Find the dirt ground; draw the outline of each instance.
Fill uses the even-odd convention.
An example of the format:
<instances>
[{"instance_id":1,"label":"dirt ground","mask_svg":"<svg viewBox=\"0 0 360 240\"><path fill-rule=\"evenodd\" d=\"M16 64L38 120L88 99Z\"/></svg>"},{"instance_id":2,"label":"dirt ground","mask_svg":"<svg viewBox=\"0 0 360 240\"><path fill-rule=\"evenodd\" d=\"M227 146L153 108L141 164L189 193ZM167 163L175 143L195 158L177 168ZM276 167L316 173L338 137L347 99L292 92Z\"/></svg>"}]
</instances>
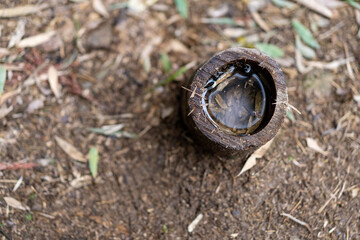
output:
<instances>
[{"instance_id":1,"label":"dirt ground","mask_svg":"<svg viewBox=\"0 0 360 240\"><path fill-rule=\"evenodd\" d=\"M290 239L360 239L360 165L359 161L360 133L360 80L360 54L359 37L360 11L344 2L333 1L317 1L341 6L331 6L332 18L326 18L302 5L295 4L293 8L280 7L269 1L257 11L270 30L266 32L254 20L246 1L211 1L189 0L189 15L186 20L179 14L172 0L149 1L145 10L140 12L139 5L127 7L114 0L102 0L107 10L97 5L99 1L76 0L1 0L0 10L28 4L36 5L37 10L25 16L0 18L0 61L7 71L6 83L0 102L0 236L4 239ZM287 80L289 101L302 115L290 110L282 128L268 151L252 169L238 177L233 177L215 155L204 151L193 141L182 121L180 111L180 96L182 83L203 62L217 52L233 46L253 47L256 42L270 43L281 48L285 54L279 60ZM295 17L312 31L320 46L312 60L295 59L295 32L290 21ZM96 147L99 153L98 176L92 179L88 164L84 162L91 147ZM124 124L118 135L108 136L88 130L114 124ZM23 39L51 31L52 36L40 45L39 39L31 40L36 46L27 46ZM77 157L64 151L57 140L59 137L79 150ZM58 76L59 85L49 86L48 70L52 66ZM185 64L189 69L174 81L162 84ZM188 227L198 215L203 217L191 233ZM171 69L167 71L160 54L169 58ZM319 149L315 150L309 139L317 142ZM18 200L10 205L5 199ZM17 181L22 184L14 191Z\"/></svg>"}]
</instances>

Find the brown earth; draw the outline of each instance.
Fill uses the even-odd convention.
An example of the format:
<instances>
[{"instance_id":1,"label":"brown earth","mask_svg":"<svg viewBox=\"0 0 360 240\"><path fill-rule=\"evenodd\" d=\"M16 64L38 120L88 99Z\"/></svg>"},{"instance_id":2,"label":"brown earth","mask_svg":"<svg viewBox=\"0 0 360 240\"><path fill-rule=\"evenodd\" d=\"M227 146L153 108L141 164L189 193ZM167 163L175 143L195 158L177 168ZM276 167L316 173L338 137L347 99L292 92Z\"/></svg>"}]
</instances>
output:
<instances>
[{"instance_id":1,"label":"brown earth","mask_svg":"<svg viewBox=\"0 0 360 240\"><path fill-rule=\"evenodd\" d=\"M0 19L0 60L9 71L3 95L20 88L19 93L0 104L0 111L13 106L13 110L0 120L0 160L8 166L0 172L0 235L17 239L360 239L360 169L359 158L360 134L359 101L360 81L358 24L356 20L356 9L346 4L333 10L333 18L328 20L300 5L291 10L279 8L271 3L260 10L260 15L272 30L266 34L253 21L245 1L225 1L229 8L225 16L237 20L241 28L248 30L247 36L251 35L282 48L286 54L281 61L288 85L289 102L303 114L288 118L267 153L251 170L236 178L232 177L213 153L203 152L193 141L182 121L180 111L181 82L190 77L195 68L218 51L237 45L252 46L252 42L244 37L230 38L223 34L223 30L231 27L225 24L205 24L201 19L209 17L209 8L220 8L224 1L203 1L189 0L189 18L184 20L177 12L172 0L160 0L143 12L136 13L126 8L111 10L108 18L103 17L94 10L90 1L37 1L5 0L0 3L0 9L30 4L48 4L46 8L26 16ZM351 64L325 70L323 65L306 73L300 73L295 66L295 32L291 24L291 18L297 18L308 27L312 24L314 35L321 46L314 61L331 62L354 55ZM99 171L95 181L91 180L88 164L74 160L60 148L55 139L56 135L69 142L85 155L92 146L99 150ZM25 21L25 38L56 29L58 33L45 44L32 48L7 47L20 21ZM124 131L140 135L136 138L110 137L90 132L89 128L124 123ZM58 99L53 95L47 82L47 71L51 64L58 70L62 96ZM155 85L186 64L193 61L192 68L174 81L154 89ZM12 197L30 208L26 211L7 206L3 197ZM172 64L170 73L166 73L160 59L160 53L167 53ZM326 153L321 154L308 147L306 138L313 138ZM200 213L204 216L192 233L188 233L188 226ZM309 225L304 226L283 215L283 212ZM24 181L14 193L14 185L22 175ZM28 80L35 73L40 80L39 85ZM102 0L106 6L114 6L116 0ZM35 163L36 167L26 168L25 163Z\"/></svg>"}]
</instances>

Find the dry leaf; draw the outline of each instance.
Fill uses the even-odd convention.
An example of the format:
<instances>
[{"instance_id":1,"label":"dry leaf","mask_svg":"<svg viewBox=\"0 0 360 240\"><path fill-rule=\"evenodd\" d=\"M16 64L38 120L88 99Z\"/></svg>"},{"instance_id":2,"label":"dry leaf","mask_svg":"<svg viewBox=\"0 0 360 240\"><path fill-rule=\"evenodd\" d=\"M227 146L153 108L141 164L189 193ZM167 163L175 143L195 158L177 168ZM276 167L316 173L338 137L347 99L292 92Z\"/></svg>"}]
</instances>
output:
<instances>
[{"instance_id":1,"label":"dry leaf","mask_svg":"<svg viewBox=\"0 0 360 240\"><path fill-rule=\"evenodd\" d=\"M307 146L313 150L326 156L329 153L325 151L317 144L319 143L315 142L317 141L311 138L306 138L307 144Z\"/></svg>"},{"instance_id":2,"label":"dry leaf","mask_svg":"<svg viewBox=\"0 0 360 240\"><path fill-rule=\"evenodd\" d=\"M8 92L0 96L0 106L10 98L20 93L21 91L21 87L18 88L18 89Z\"/></svg>"},{"instance_id":3,"label":"dry leaf","mask_svg":"<svg viewBox=\"0 0 360 240\"><path fill-rule=\"evenodd\" d=\"M219 18L224 16L229 13L230 10L229 5L224 3L225 4L219 5L221 6L214 8L216 7L209 8L207 11L207 13L210 17L215 18Z\"/></svg>"},{"instance_id":4,"label":"dry leaf","mask_svg":"<svg viewBox=\"0 0 360 240\"><path fill-rule=\"evenodd\" d=\"M58 81L58 73L55 67L54 66L50 66L48 70L48 79L51 89L53 92L56 98L60 98L61 96L61 87Z\"/></svg>"},{"instance_id":5,"label":"dry leaf","mask_svg":"<svg viewBox=\"0 0 360 240\"><path fill-rule=\"evenodd\" d=\"M227 37L234 38L238 38L245 35L249 33L249 31L243 28L227 28L223 30L223 34Z\"/></svg>"},{"instance_id":6,"label":"dry leaf","mask_svg":"<svg viewBox=\"0 0 360 240\"><path fill-rule=\"evenodd\" d=\"M10 51L8 49L4 48L0 48L0 58L2 58L6 56L10 55Z\"/></svg>"},{"instance_id":7,"label":"dry leaf","mask_svg":"<svg viewBox=\"0 0 360 240\"><path fill-rule=\"evenodd\" d=\"M128 8L136 12L141 12L145 10L150 6L156 3L159 0L129 0L128 3Z\"/></svg>"},{"instance_id":8,"label":"dry leaf","mask_svg":"<svg viewBox=\"0 0 360 240\"><path fill-rule=\"evenodd\" d=\"M1 108L0 106L0 119L4 118L4 117L10 113L13 109L13 106L11 106L7 108L6 106L2 106Z\"/></svg>"},{"instance_id":9,"label":"dry leaf","mask_svg":"<svg viewBox=\"0 0 360 240\"><path fill-rule=\"evenodd\" d=\"M166 52L172 51L182 53L188 54L189 53L189 49L181 42L175 39L171 39L166 45Z\"/></svg>"},{"instance_id":10,"label":"dry leaf","mask_svg":"<svg viewBox=\"0 0 360 240\"><path fill-rule=\"evenodd\" d=\"M55 136L55 139L57 143L69 156L75 160L82 162L87 162L87 160L83 154L79 151L72 145L61 138L57 136Z\"/></svg>"},{"instance_id":11,"label":"dry leaf","mask_svg":"<svg viewBox=\"0 0 360 240\"><path fill-rule=\"evenodd\" d=\"M258 24L260 28L266 32L269 32L271 30L267 23L265 22L257 11L250 11L250 13L254 21Z\"/></svg>"},{"instance_id":12,"label":"dry leaf","mask_svg":"<svg viewBox=\"0 0 360 240\"><path fill-rule=\"evenodd\" d=\"M355 58L354 57L351 57L347 58L341 58L337 60L335 60L331 62L326 62L310 61L306 62L308 66L314 68L327 69L331 70L339 68L342 65L344 65L355 60Z\"/></svg>"},{"instance_id":13,"label":"dry leaf","mask_svg":"<svg viewBox=\"0 0 360 240\"><path fill-rule=\"evenodd\" d=\"M25 30L26 20L22 19L20 19L17 24L17 26L15 30L12 35L8 45L8 48L11 48L15 46L21 39L24 35L25 34Z\"/></svg>"},{"instance_id":14,"label":"dry leaf","mask_svg":"<svg viewBox=\"0 0 360 240\"><path fill-rule=\"evenodd\" d=\"M26 38L20 41L17 45L18 48L34 47L42 44L50 40L56 33L56 31L48 31L50 32L41 33L37 35Z\"/></svg>"},{"instance_id":15,"label":"dry leaf","mask_svg":"<svg viewBox=\"0 0 360 240\"><path fill-rule=\"evenodd\" d=\"M26 110L26 111L30 113L34 112L34 111L44 107L44 100L42 99L36 99L32 101L31 101Z\"/></svg>"},{"instance_id":16,"label":"dry leaf","mask_svg":"<svg viewBox=\"0 0 360 240\"><path fill-rule=\"evenodd\" d=\"M9 18L14 17L23 16L38 12L48 7L48 4L43 4L41 5L26 5L12 8L0 9L0 18Z\"/></svg>"},{"instance_id":17,"label":"dry leaf","mask_svg":"<svg viewBox=\"0 0 360 240\"><path fill-rule=\"evenodd\" d=\"M236 177L240 176L241 174L250 169L254 166L256 165L256 159L259 158L263 157L266 152L269 148L274 139L275 138L273 138L264 145L262 146L253 153L247 160L245 164L240 172Z\"/></svg>"},{"instance_id":18,"label":"dry leaf","mask_svg":"<svg viewBox=\"0 0 360 240\"><path fill-rule=\"evenodd\" d=\"M107 18L109 17L109 14L107 10L102 1L103 0L93 0L93 4L92 5L95 11L104 17Z\"/></svg>"},{"instance_id":19,"label":"dry leaf","mask_svg":"<svg viewBox=\"0 0 360 240\"><path fill-rule=\"evenodd\" d=\"M188 232L191 233L199 223L202 219L203 218L203 214L201 213L189 224L188 228Z\"/></svg>"},{"instance_id":20,"label":"dry leaf","mask_svg":"<svg viewBox=\"0 0 360 240\"><path fill-rule=\"evenodd\" d=\"M23 176L21 176L16 183L13 189L13 193L14 192L19 188L23 181Z\"/></svg>"},{"instance_id":21,"label":"dry leaf","mask_svg":"<svg viewBox=\"0 0 360 240\"><path fill-rule=\"evenodd\" d=\"M161 43L162 39L161 37L156 37L151 41L149 42L143 50L141 56L140 55L140 60L142 63L146 72L149 72L151 69L151 60L150 62L151 55L153 51L154 47Z\"/></svg>"},{"instance_id":22,"label":"dry leaf","mask_svg":"<svg viewBox=\"0 0 360 240\"><path fill-rule=\"evenodd\" d=\"M354 95L353 99L358 103L360 103L360 95Z\"/></svg>"},{"instance_id":23,"label":"dry leaf","mask_svg":"<svg viewBox=\"0 0 360 240\"><path fill-rule=\"evenodd\" d=\"M345 4L344 2L336 0L316 0L318 3L331 9L333 9L344 6Z\"/></svg>"},{"instance_id":24,"label":"dry leaf","mask_svg":"<svg viewBox=\"0 0 360 240\"><path fill-rule=\"evenodd\" d=\"M331 18L332 18L333 15L331 10L324 5L314 0L297 0L295 1L299 3L310 9L320 14L321 14L326 17Z\"/></svg>"},{"instance_id":25,"label":"dry leaf","mask_svg":"<svg viewBox=\"0 0 360 240\"><path fill-rule=\"evenodd\" d=\"M29 207L23 204L17 200L11 197L4 197L5 202L11 207L21 210L28 211L26 210L30 210Z\"/></svg>"}]
</instances>

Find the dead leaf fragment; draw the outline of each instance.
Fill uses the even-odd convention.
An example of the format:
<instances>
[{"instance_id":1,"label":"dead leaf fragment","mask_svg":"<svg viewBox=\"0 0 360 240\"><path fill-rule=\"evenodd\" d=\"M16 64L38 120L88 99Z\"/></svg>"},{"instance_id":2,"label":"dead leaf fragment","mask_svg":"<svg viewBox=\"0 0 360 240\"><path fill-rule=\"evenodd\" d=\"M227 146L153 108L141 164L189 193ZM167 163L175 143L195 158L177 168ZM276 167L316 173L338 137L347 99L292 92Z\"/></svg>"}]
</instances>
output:
<instances>
[{"instance_id":1,"label":"dead leaf fragment","mask_svg":"<svg viewBox=\"0 0 360 240\"><path fill-rule=\"evenodd\" d=\"M229 5L227 4L223 4L217 7L213 7L208 9L207 12L208 15L213 18L219 18L225 16L230 10Z\"/></svg>"},{"instance_id":2,"label":"dead leaf fragment","mask_svg":"<svg viewBox=\"0 0 360 240\"><path fill-rule=\"evenodd\" d=\"M4 118L4 117L10 113L13 109L13 106L8 107L4 106L0 107L0 119Z\"/></svg>"},{"instance_id":3,"label":"dead leaf fragment","mask_svg":"<svg viewBox=\"0 0 360 240\"><path fill-rule=\"evenodd\" d=\"M295 1L302 5L322 15L326 17L331 18L333 17L332 11L327 7L319 2L314 0L297 0Z\"/></svg>"},{"instance_id":4,"label":"dead leaf fragment","mask_svg":"<svg viewBox=\"0 0 360 240\"><path fill-rule=\"evenodd\" d=\"M360 103L360 95L354 95L353 99L358 103Z\"/></svg>"},{"instance_id":5,"label":"dead leaf fragment","mask_svg":"<svg viewBox=\"0 0 360 240\"><path fill-rule=\"evenodd\" d=\"M325 151L318 145L318 144L315 139L310 138L306 138L307 144L309 148L325 156L329 153Z\"/></svg>"},{"instance_id":6,"label":"dead leaf fragment","mask_svg":"<svg viewBox=\"0 0 360 240\"><path fill-rule=\"evenodd\" d=\"M189 53L189 49L181 42L175 39L171 39L166 45L166 52L175 51L173 52L185 53L185 54Z\"/></svg>"},{"instance_id":7,"label":"dead leaf fragment","mask_svg":"<svg viewBox=\"0 0 360 240\"><path fill-rule=\"evenodd\" d=\"M93 4L92 5L95 11L104 17L107 18L109 17L109 14L107 10L102 1L103 0L93 0Z\"/></svg>"},{"instance_id":8,"label":"dead leaf fragment","mask_svg":"<svg viewBox=\"0 0 360 240\"><path fill-rule=\"evenodd\" d=\"M269 140L266 144L262 146L253 153L247 160L245 164L240 172L236 177L240 176L243 173L250 169L254 166L256 165L256 159L259 158L263 157L266 152L269 148L274 139Z\"/></svg>"},{"instance_id":9,"label":"dead leaf fragment","mask_svg":"<svg viewBox=\"0 0 360 240\"><path fill-rule=\"evenodd\" d=\"M4 197L5 202L11 207L21 210L26 211L31 209L27 206L23 204L17 200L11 197Z\"/></svg>"},{"instance_id":10,"label":"dead leaf fragment","mask_svg":"<svg viewBox=\"0 0 360 240\"><path fill-rule=\"evenodd\" d=\"M57 143L64 151L66 153L72 158L75 160L82 162L87 162L87 160L83 154L72 145L66 141L61 138L57 136L55 136L55 139Z\"/></svg>"},{"instance_id":11,"label":"dead leaf fragment","mask_svg":"<svg viewBox=\"0 0 360 240\"><path fill-rule=\"evenodd\" d=\"M128 3L128 8L135 12L141 12L145 10L149 7L155 4L158 0L129 0Z\"/></svg>"},{"instance_id":12,"label":"dead leaf fragment","mask_svg":"<svg viewBox=\"0 0 360 240\"><path fill-rule=\"evenodd\" d=\"M189 224L188 228L188 232L190 233L193 232L196 227L202 219L203 218L203 214L201 213Z\"/></svg>"},{"instance_id":13,"label":"dead leaf fragment","mask_svg":"<svg viewBox=\"0 0 360 240\"><path fill-rule=\"evenodd\" d=\"M47 42L48 41L56 34L56 31L51 31L49 32L41 33L37 35L32 36L24 39L20 41L17 45L18 49L19 48L36 47L37 46Z\"/></svg>"},{"instance_id":14,"label":"dead leaf fragment","mask_svg":"<svg viewBox=\"0 0 360 240\"><path fill-rule=\"evenodd\" d=\"M8 55L10 55L10 51L8 49L4 48L0 48L0 58L2 58Z\"/></svg>"},{"instance_id":15,"label":"dead leaf fragment","mask_svg":"<svg viewBox=\"0 0 360 240\"><path fill-rule=\"evenodd\" d=\"M26 111L30 113L34 112L34 111L44 107L44 100L42 99L36 99L32 101L31 101L26 110Z\"/></svg>"},{"instance_id":16,"label":"dead leaf fragment","mask_svg":"<svg viewBox=\"0 0 360 240\"><path fill-rule=\"evenodd\" d=\"M48 79L51 89L53 92L56 98L60 98L61 96L61 87L58 81L58 73L55 67L54 66L50 66L48 70Z\"/></svg>"},{"instance_id":17,"label":"dead leaf fragment","mask_svg":"<svg viewBox=\"0 0 360 240\"><path fill-rule=\"evenodd\" d=\"M48 4L42 4L40 5L27 5L11 8L0 9L0 18L9 18L14 17L23 16L38 12L48 7Z\"/></svg>"},{"instance_id":18,"label":"dead leaf fragment","mask_svg":"<svg viewBox=\"0 0 360 240\"><path fill-rule=\"evenodd\" d=\"M103 48L109 48L113 38L113 35L111 26L110 22L106 22L100 25L95 29L86 34L84 44L85 47L90 49L90 48L94 49Z\"/></svg>"},{"instance_id":19,"label":"dead leaf fragment","mask_svg":"<svg viewBox=\"0 0 360 240\"><path fill-rule=\"evenodd\" d=\"M20 93L21 92L21 88L19 87L18 89L8 92L0 96L0 106L10 98Z\"/></svg>"},{"instance_id":20,"label":"dead leaf fragment","mask_svg":"<svg viewBox=\"0 0 360 240\"><path fill-rule=\"evenodd\" d=\"M223 30L223 34L227 37L234 38L238 38L243 36L249 33L249 31L243 28L227 28Z\"/></svg>"},{"instance_id":21,"label":"dead leaf fragment","mask_svg":"<svg viewBox=\"0 0 360 240\"><path fill-rule=\"evenodd\" d=\"M26 21L24 19L20 19L18 22L17 26L14 33L12 35L8 45L8 48L11 48L15 46L21 39L24 35L25 33L25 29Z\"/></svg>"}]
</instances>

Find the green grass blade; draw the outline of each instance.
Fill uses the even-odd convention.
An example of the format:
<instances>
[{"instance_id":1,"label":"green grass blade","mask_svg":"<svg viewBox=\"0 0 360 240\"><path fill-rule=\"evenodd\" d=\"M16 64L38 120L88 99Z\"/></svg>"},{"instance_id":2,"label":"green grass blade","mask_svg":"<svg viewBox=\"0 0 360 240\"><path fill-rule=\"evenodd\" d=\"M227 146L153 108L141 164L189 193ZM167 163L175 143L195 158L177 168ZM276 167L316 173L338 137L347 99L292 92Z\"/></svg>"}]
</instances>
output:
<instances>
[{"instance_id":1,"label":"green grass blade","mask_svg":"<svg viewBox=\"0 0 360 240\"><path fill-rule=\"evenodd\" d=\"M176 7L181 16L186 19L188 16L188 7L187 0L174 0L175 2Z\"/></svg>"},{"instance_id":2,"label":"green grass blade","mask_svg":"<svg viewBox=\"0 0 360 240\"><path fill-rule=\"evenodd\" d=\"M287 118L291 120L291 122L295 122L295 118L293 113L291 109L290 109L286 111L286 114Z\"/></svg>"},{"instance_id":3,"label":"green grass blade","mask_svg":"<svg viewBox=\"0 0 360 240\"><path fill-rule=\"evenodd\" d=\"M0 95L2 94L4 89L6 78L6 71L5 67L1 66L0 67Z\"/></svg>"},{"instance_id":4,"label":"green grass blade","mask_svg":"<svg viewBox=\"0 0 360 240\"><path fill-rule=\"evenodd\" d=\"M233 20L235 19L229 18L203 18L202 21L203 23L208 24L216 24L227 25L234 26L238 24Z\"/></svg>"},{"instance_id":5,"label":"green grass blade","mask_svg":"<svg viewBox=\"0 0 360 240\"><path fill-rule=\"evenodd\" d=\"M155 85L155 87L157 87L165 85L173 81L184 73L188 70L188 65L186 65L182 67L163 81L162 81Z\"/></svg>"},{"instance_id":6,"label":"green grass blade","mask_svg":"<svg viewBox=\"0 0 360 240\"><path fill-rule=\"evenodd\" d=\"M171 63L167 54L164 53L160 55L162 65L165 71L168 72L171 70Z\"/></svg>"},{"instance_id":7,"label":"green grass blade","mask_svg":"<svg viewBox=\"0 0 360 240\"><path fill-rule=\"evenodd\" d=\"M346 0L350 6L351 5L353 7L354 7L360 10L360 3L359 3L354 0Z\"/></svg>"},{"instance_id":8,"label":"green grass blade","mask_svg":"<svg viewBox=\"0 0 360 240\"><path fill-rule=\"evenodd\" d=\"M311 48L307 46L302 43L298 36L296 36L296 40L295 41L296 47L301 53L304 57L308 59L312 59L316 57L316 55L315 51Z\"/></svg>"},{"instance_id":9,"label":"green grass blade","mask_svg":"<svg viewBox=\"0 0 360 240\"><path fill-rule=\"evenodd\" d=\"M89 152L89 165L90 171L93 177L96 178L98 171L98 163L99 157L97 148L93 147L92 147Z\"/></svg>"},{"instance_id":10,"label":"green grass blade","mask_svg":"<svg viewBox=\"0 0 360 240\"><path fill-rule=\"evenodd\" d=\"M272 0L272 2L276 5L280 7L288 8L292 8L296 5L295 4L286 0Z\"/></svg>"},{"instance_id":11,"label":"green grass blade","mask_svg":"<svg viewBox=\"0 0 360 240\"><path fill-rule=\"evenodd\" d=\"M108 9L109 11L113 11L119 9L125 8L129 5L128 4L127 2L122 2L120 3L116 3L109 6Z\"/></svg>"},{"instance_id":12,"label":"green grass blade","mask_svg":"<svg viewBox=\"0 0 360 240\"><path fill-rule=\"evenodd\" d=\"M255 46L257 49L263 52L267 55L274 58L280 58L284 56L284 51L280 48L274 45L270 44L260 43L256 43Z\"/></svg>"},{"instance_id":13,"label":"green grass blade","mask_svg":"<svg viewBox=\"0 0 360 240\"><path fill-rule=\"evenodd\" d=\"M320 48L320 46L316 40L313 36L310 30L308 29L301 23L298 20L294 19L292 20L292 24L295 30L303 41L304 42L309 46L316 49Z\"/></svg>"}]
</instances>

